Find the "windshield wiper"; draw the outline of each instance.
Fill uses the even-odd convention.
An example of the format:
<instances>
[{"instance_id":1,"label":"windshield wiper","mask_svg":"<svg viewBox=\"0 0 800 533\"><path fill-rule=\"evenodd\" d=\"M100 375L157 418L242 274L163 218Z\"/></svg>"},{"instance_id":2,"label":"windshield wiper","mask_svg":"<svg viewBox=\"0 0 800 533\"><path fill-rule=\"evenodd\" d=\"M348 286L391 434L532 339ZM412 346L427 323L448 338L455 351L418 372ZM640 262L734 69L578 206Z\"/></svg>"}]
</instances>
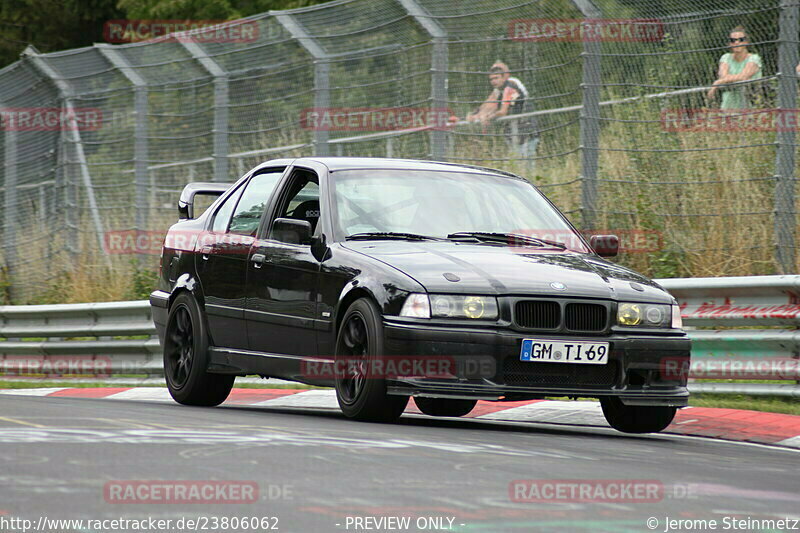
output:
<instances>
[{"instance_id":1,"label":"windshield wiper","mask_svg":"<svg viewBox=\"0 0 800 533\"><path fill-rule=\"evenodd\" d=\"M488 242L500 242L508 244L527 244L542 247L548 246L564 250L568 247L563 243L539 238L522 234L510 233L484 232L458 232L447 235L447 238L452 240L473 239Z\"/></svg>"},{"instance_id":2,"label":"windshield wiper","mask_svg":"<svg viewBox=\"0 0 800 533\"><path fill-rule=\"evenodd\" d=\"M393 232L364 232L346 236L346 240L371 240L386 239L409 240L444 240L438 237L424 235L411 233Z\"/></svg>"}]
</instances>

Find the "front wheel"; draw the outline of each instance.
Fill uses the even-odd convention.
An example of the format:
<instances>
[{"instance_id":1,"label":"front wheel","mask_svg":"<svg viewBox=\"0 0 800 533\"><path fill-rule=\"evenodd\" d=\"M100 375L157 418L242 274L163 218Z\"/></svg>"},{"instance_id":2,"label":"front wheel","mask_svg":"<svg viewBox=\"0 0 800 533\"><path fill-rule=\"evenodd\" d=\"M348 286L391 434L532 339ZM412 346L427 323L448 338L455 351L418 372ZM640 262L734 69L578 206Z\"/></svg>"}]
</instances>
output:
<instances>
[{"instance_id":1,"label":"front wheel","mask_svg":"<svg viewBox=\"0 0 800 533\"><path fill-rule=\"evenodd\" d=\"M676 407L660 406L642 406L626 405L617 397L600 398L603 413L610 426L624 433L653 433L662 431L670 425L677 411Z\"/></svg>"},{"instance_id":2,"label":"front wheel","mask_svg":"<svg viewBox=\"0 0 800 533\"><path fill-rule=\"evenodd\" d=\"M236 376L207 373L208 359L208 334L199 306L193 296L185 292L176 297L169 312L164 343L164 371L168 390L175 401L184 405L207 406L215 406L220 404L228 397Z\"/></svg>"},{"instance_id":3,"label":"front wheel","mask_svg":"<svg viewBox=\"0 0 800 533\"><path fill-rule=\"evenodd\" d=\"M451 399L435 398L415 397L414 400L417 406L422 413L430 416L451 417L459 417L464 416L473 410L478 400Z\"/></svg>"},{"instance_id":4,"label":"front wheel","mask_svg":"<svg viewBox=\"0 0 800 533\"><path fill-rule=\"evenodd\" d=\"M408 396L387 395L385 379L375 371L381 366L374 363L383 356L383 330L382 317L378 308L370 299L362 298L352 303L345 313L337 336L336 355L335 389L338 403L345 416L357 420L391 422L400 417L408 402Z\"/></svg>"}]
</instances>

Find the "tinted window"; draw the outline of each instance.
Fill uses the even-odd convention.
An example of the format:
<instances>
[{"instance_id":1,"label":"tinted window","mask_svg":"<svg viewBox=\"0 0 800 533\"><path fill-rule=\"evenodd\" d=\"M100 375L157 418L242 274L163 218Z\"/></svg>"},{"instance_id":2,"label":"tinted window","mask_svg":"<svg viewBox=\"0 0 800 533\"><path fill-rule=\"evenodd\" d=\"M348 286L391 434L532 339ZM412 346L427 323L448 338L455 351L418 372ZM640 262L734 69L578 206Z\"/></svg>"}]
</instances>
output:
<instances>
[{"instance_id":1,"label":"tinted window","mask_svg":"<svg viewBox=\"0 0 800 533\"><path fill-rule=\"evenodd\" d=\"M292 177L287 189L287 193L277 213L276 218L290 218L308 221L311 225L312 234L316 231L320 215L320 207L319 198L320 194L317 175L312 172L299 170Z\"/></svg>"},{"instance_id":2,"label":"tinted window","mask_svg":"<svg viewBox=\"0 0 800 533\"><path fill-rule=\"evenodd\" d=\"M230 217L237 202L241 194L242 189L241 187L228 197L223 203L214 216L212 227L213 232L223 233L226 231Z\"/></svg>"},{"instance_id":3,"label":"tinted window","mask_svg":"<svg viewBox=\"0 0 800 533\"><path fill-rule=\"evenodd\" d=\"M257 231L261 216L269 200L271 195L283 173L282 169L259 174L253 177L247 185L231 219L228 232L237 234L255 236Z\"/></svg>"}]
</instances>

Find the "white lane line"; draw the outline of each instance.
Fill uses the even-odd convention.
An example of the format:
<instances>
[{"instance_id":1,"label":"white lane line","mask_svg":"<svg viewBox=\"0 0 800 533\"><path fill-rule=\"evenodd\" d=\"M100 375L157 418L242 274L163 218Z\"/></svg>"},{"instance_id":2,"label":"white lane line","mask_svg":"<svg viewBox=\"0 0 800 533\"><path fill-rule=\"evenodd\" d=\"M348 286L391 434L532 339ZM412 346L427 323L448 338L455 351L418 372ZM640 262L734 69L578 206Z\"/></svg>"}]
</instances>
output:
<instances>
[{"instance_id":1,"label":"white lane line","mask_svg":"<svg viewBox=\"0 0 800 533\"><path fill-rule=\"evenodd\" d=\"M141 388L134 388L107 396L100 399L125 400L153 401L170 402L174 401L166 388L148 387L143 387Z\"/></svg>"},{"instance_id":2,"label":"white lane line","mask_svg":"<svg viewBox=\"0 0 800 533\"><path fill-rule=\"evenodd\" d=\"M319 408L334 409L339 409L334 390L321 390L313 389L293 394L279 397L250 404L252 406L289 407Z\"/></svg>"},{"instance_id":3,"label":"white lane line","mask_svg":"<svg viewBox=\"0 0 800 533\"><path fill-rule=\"evenodd\" d=\"M46 396L55 392L65 390L68 388L34 388L32 389L0 389L0 394L7 395L30 396Z\"/></svg>"}]
</instances>

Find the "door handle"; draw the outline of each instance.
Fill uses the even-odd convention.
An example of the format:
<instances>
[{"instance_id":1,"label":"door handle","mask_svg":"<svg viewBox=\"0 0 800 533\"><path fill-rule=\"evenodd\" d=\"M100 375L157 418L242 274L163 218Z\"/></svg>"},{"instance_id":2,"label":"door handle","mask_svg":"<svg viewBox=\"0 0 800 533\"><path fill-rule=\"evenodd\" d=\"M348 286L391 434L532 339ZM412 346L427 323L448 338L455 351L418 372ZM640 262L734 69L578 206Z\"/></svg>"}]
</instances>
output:
<instances>
[{"instance_id":1,"label":"door handle","mask_svg":"<svg viewBox=\"0 0 800 533\"><path fill-rule=\"evenodd\" d=\"M267 263L266 257L264 254L255 254L250 258L253 262L253 267L259 269L266 261Z\"/></svg>"},{"instance_id":2,"label":"door handle","mask_svg":"<svg viewBox=\"0 0 800 533\"><path fill-rule=\"evenodd\" d=\"M204 245L201 250L202 258L204 260L208 260L210 254L213 248L209 245Z\"/></svg>"}]
</instances>

